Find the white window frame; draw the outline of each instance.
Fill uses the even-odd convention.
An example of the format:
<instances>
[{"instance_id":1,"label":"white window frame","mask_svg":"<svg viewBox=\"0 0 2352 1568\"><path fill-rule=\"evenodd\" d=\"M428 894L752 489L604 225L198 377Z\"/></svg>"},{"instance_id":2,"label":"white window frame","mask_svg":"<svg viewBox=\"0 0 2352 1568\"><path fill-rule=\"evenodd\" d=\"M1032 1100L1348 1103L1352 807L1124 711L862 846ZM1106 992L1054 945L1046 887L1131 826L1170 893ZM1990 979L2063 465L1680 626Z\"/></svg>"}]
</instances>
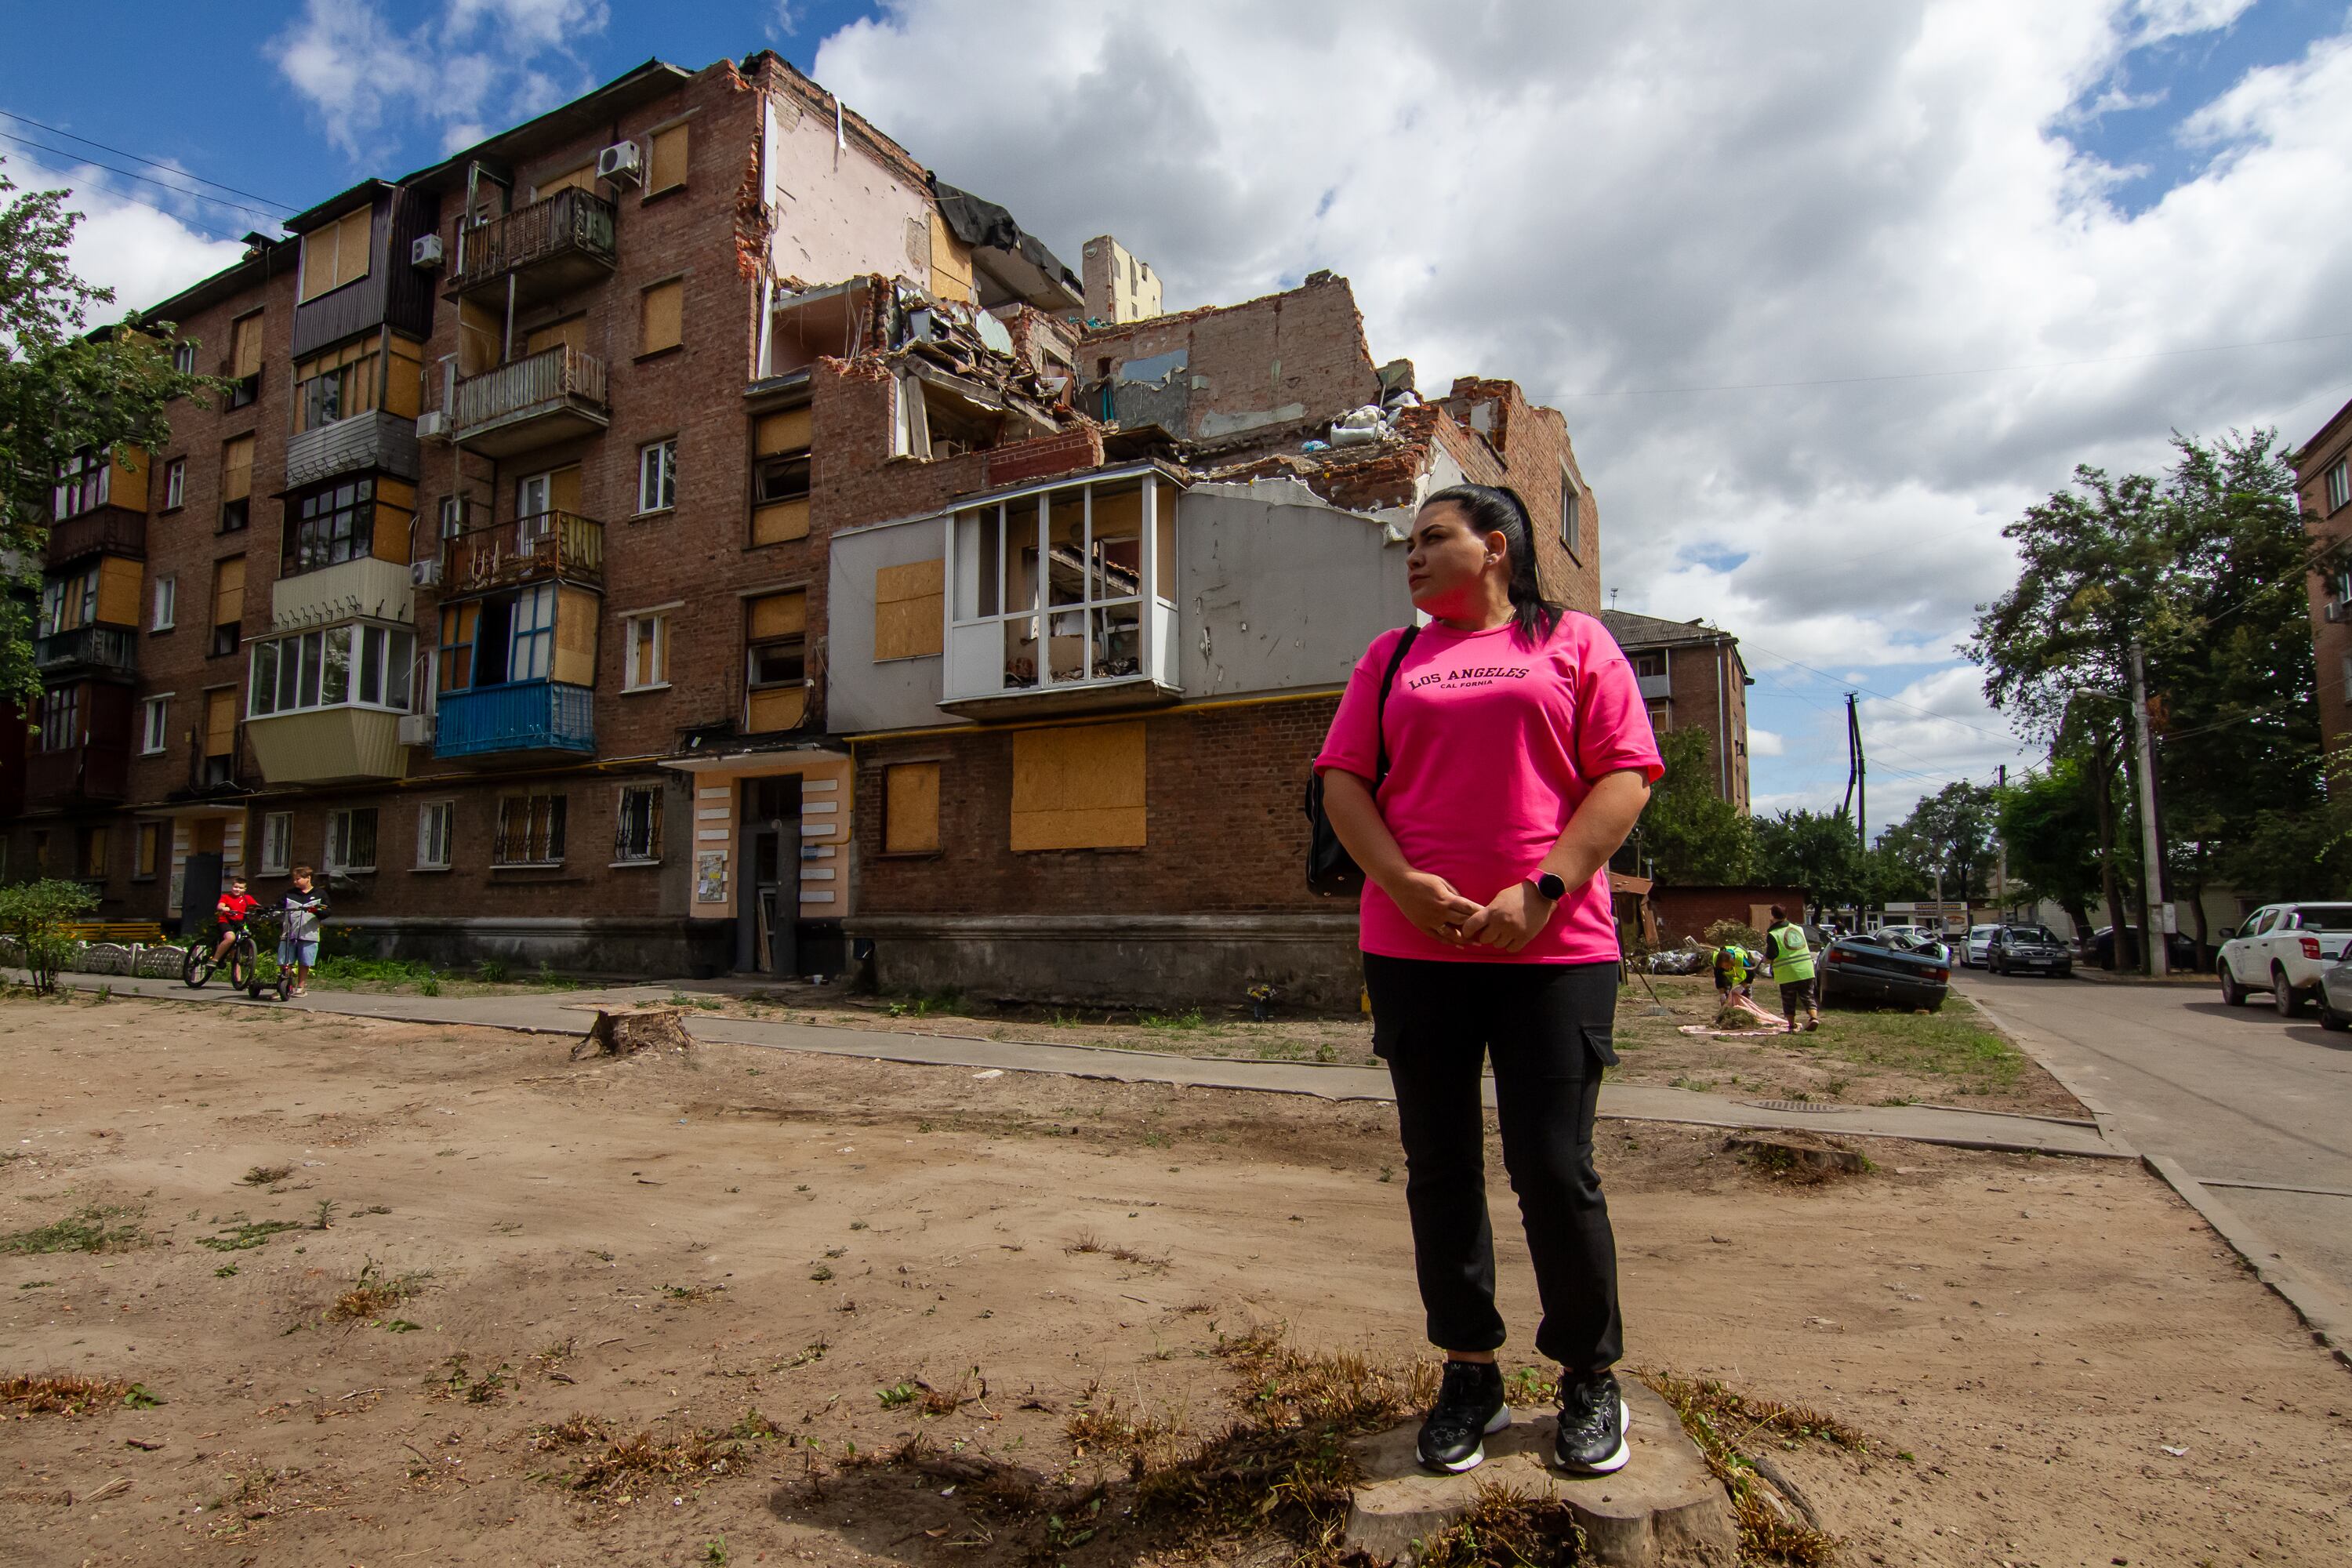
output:
<instances>
[{"instance_id":1,"label":"white window frame","mask_svg":"<svg viewBox=\"0 0 2352 1568\"><path fill-rule=\"evenodd\" d=\"M645 515L674 510L676 502L677 465L677 437L671 437L640 446L639 454L637 515Z\"/></svg>"},{"instance_id":2,"label":"white window frame","mask_svg":"<svg viewBox=\"0 0 2352 1568\"><path fill-rule=\"evenodd\" d=\"M1571 556L1580 562L1582 551L1581 537L1581 489L1564 464L1560 475L1561 490L1559 530L1561 542Z\"/></svg>"},{"instance_id":3,"label":"white window frame","mask_svg":"<svg viewBox=\"0 0 2352 1568\"><path fill-rule=\"evenodd\" d=\"M176 603L176 574L162 574L154 580L151 631L173 630L175 625Z\"/></svg>"},{"instance_id":4,"label":"white window frame","mask_svg":"<svg viewBox=\"0 0 2352 1568\"><path fill-rule=\"evenodd\" d=\"M174 344L173 350L173 364L175 372L182 374L194 374L195 371L196 344L192 342L183 342Z\"/></svg>"},{"instance_id":5,"label":"white window frame","mask_svg":"<svg viewBox=\"0 0 2352 1568\"><path fill-rule=\"evenodd\" d=\"M421 871L448 870L453 866L452 841L454 835L454 798L420 802L416 819L415 869Z\"/></svg>"},{"instance_id":6,"label":"white window frame","mask_svg":"<svg viewBox=\"0 0 2352 1568\"><path fill-rule=\"evenodd\" d=\"M171 693L150 696L142 700L141 723L142 745L140 754L149 756L163 754L168 740L168 703Z\"/></svg>"},{"instance_id":7,"label":"white window frame","mask_svg":"<svg viewBox=\"0 0 2352 1568\"><path fill-rule=\"evenodd\" d=\"M2326 482L2328 509L2331 513L2352 501L2352 458L2340 458L2326 471Z\"/></svg>"},{"instance_id":8,"label":"white window frame","mask_svg":"<svg viewBox=\"0 0 2352 1568\"><path fill-rule=\"evenodd\" d=\"M264 876L287 874L291 863L291 812L275 812L265 814L262 818L258 855L258 874Z\"/></svg>"},{"instance_id":9,"label":"white window frame","mask_svg":"<svg viewBox=\"0 0 2352 1568\"><path fill-rule=\"evenodd\" d=\"M669 639L667 624L669 617L667 609L630 614L622 617L624 679L624 692L667 689L671 684L668 672ZM651 642L651 679L645 679L648 672L639 667L638 626L649 622L653 628Z\"/></svg>"},{"instance_id":10,"label":"white window frame","mask_svg":"<svg viewBox=\"0 0 2352 1568\"><path fill-rule=\"evenodd\" d=\"M170 459L165 466L165 485L164 510L175 510L184 506L185 498L185 478L187 458L182 457Z\"/></svg>"},{"instance_id":11,"label":"white window frame","mask_svg":"<svg viewBox=\"0 0 2352 1568\"><path fill-rule=\"evenodd\" d=\"M274 638L257 639L248 650L247 717L263 720L288 713L347 707L377 711L407 712L411 694L410 675L415 655L415 628L369 621L359 621ZM340 657L343 672L344 696L331 700L326 696L325 673ZM363 700L361 690L372 672L377 680L377 699ZM289 653L298 661L287 674ZM316 667L317 679L307 679ZM405 658L400 651L405 638Z\"/></svg>"},{"instance_id":12,"label":"white window frame","mask_svg":"<svg viewBox=\"0 0 2352 1568\"><path fill-rule=\"evenodd\" d=\"M326 871L336 874L374 872L381 852L381 810L373 807L337 808L329 814L323 858ZM349 858L350 837L355 815L362 809L375 813L378 842L372 846L373 856L365 864L354 863Z\"/></svg>"}]
</instances>

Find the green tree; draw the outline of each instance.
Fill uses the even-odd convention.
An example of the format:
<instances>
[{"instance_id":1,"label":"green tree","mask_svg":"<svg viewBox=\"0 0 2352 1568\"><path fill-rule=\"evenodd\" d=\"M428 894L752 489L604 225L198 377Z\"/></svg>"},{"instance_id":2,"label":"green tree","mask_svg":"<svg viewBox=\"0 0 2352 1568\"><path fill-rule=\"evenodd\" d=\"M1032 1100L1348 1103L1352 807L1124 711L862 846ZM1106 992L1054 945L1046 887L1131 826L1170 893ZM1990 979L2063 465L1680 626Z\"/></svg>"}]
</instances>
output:
<instances>
[{"instance_id":1,"label":"green tree","mask_svg":"<svg viewBox=\"0 0 2352 1568\"><path fill-rule=\"evenodd\" d=\"M2095 814L2090 801L2087 763L2081 757L2066 756L2055 761L2047 771L2024 778L2000 793L1997 805L1998 832L2008 855L2008 873L2016 897L2048 898L2064 910L2080 931L2094 928L2088 907L2101 889Z\"/></svg>"},{"instance_id":2,"label":"green tree","mask_svg":"<svg viewBox=\"0 0 2352 1568\"><path fill-rule=\"evenodd\" d=\"M125 317L120 326L88 331L91 311L113 301L112 290L94 287L72 273L67 253L79 214L67 209L62 190L23 193L0 171L0 559L12 563L11 592L0 593L0 700L30 704L41 689L31 653L38 572L52 511L53 487L65 461L78 453L160 447L168 437L167 405L175 397L194 395L216 383L176 372L163 342L172 325Z\"/></svg>"},{"instance_id":3,"label":"green tree","mask_svg":"<svg viewBox=\"0 0 2352 1568\"><path fill-rule=\"evenodd\" d=\"M1796 810L1754 818L1750 827L1755 846L1754 876L1763 885L1803 887L1816 904L1834 908L1872 902L1874 892L1872 868L1858 841L1855 825L1850 813Z\"/></svg>"},{"instance_id":4,"label":"green tree","mask_svg":"<svg viewBox=\"0 0 2352 1568\"><path fill-rule=\"evenodd\" d=\"M56 976L72 952L75 943L64 934L66 926L97 908L96 895L80 882L54 879L41 880L0 886L0 931L17 942L34 990L41 994L54 991Z\"/></svg>"},{"instance_id":5,"label":"green tree","mask_svg":"<svg viewBox=\"0 0 2352 1568\"><path fill-rule=\"evenodd\" d=\"M1672 885L1743 883L1751 874L1754 844L1748 818L1716 794L1711 753L1706 731L1690 728L1665 731L1658 737L1665 772L1657 782L1636 830L1635 852L1658 880Z\"/></svg>"}]
</instances>

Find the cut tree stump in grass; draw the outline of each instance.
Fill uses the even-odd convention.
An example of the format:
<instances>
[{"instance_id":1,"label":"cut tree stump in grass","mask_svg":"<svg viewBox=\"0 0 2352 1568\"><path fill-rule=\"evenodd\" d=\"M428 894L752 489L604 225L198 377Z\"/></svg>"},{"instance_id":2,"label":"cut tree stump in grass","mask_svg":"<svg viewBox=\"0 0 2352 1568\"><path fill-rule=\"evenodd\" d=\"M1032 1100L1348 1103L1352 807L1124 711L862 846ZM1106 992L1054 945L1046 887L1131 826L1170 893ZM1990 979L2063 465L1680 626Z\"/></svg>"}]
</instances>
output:
<instances>
[{"instance_id":1,"label":"cut tree stump in grass","mask_svg":"<svg viewBox=\"0 0 2352 1568\"><path fill-rule=\"evenodd\" d=\"M1872 1169L1870 1161L1859 1152L1801 1135L1741 1134L1726 1139L1725 1150L1747 1154L1759 1169L1819 1180L1827 1176L1860 1174Z\"/></svg>"},{"instance_id":2,"label":"cut tree stump in grass","mask_svg":"<svg viewBox=\"0 0 2352 1568\"><path fill-rule=\"evenodd\" d=\"M617 1014L600 1010L588 1033L572 1050L572 1058L632 1056L646 1050L667 1049L685 1051L694 1043L683 1026L679 1009L663 1009L655 1011Z\"/></svg>"}]
</instances>

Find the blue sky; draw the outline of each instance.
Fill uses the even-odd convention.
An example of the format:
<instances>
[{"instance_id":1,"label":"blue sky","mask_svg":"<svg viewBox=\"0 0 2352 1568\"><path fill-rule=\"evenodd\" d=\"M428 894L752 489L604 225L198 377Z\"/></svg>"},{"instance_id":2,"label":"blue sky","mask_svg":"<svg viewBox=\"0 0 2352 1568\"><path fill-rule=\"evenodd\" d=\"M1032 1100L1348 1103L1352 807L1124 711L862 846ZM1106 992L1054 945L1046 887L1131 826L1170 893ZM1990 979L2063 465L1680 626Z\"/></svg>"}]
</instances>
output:
<instances>
[{"instance_id":1,"label":"blue sky","mask_svg":"<svg viewBox=\"0 0 2352 1568\"><path fill-rule=\"evenodd\" d=\"M1017 11L961 0L657 5L607 0L277 0L228 7L131 2L109 8L110 66L95 66L85 13L16 6L0 67L0 132L61 152L0 142L20 183L60 170L90 216L77 262L144 303L227 259L234 237L371 175L402 174L656 56L692 67L771 47L826 82L950 180L1003 201L1057 248L1112 231L1155 262L1175 308L1250 297L1328 266L1354 280L1376 359L1412 355L1427 388L1464 373L1511 376L1566 412L1601 517L1604 582L1622 608L1678 619L1707 616L1739 636L1759 683L1750 697L1760 805L1834 804L1844 789L1843 691L1862 691L1879 824L1944 782L2033 760L1951 653L1973 611L2014 574L2000 528L2086 461L2123 469L2160 464L2168 436L2273 425L2300 440L2352 394L2342 302L2352 296L2352 49L2343 0L1794 0L1768 9L1677 0L1644 5L1201 0L1033 0ZM193 200L78 162L174 181L131 153L234 187Z\"/></svg>"}]
</instances>

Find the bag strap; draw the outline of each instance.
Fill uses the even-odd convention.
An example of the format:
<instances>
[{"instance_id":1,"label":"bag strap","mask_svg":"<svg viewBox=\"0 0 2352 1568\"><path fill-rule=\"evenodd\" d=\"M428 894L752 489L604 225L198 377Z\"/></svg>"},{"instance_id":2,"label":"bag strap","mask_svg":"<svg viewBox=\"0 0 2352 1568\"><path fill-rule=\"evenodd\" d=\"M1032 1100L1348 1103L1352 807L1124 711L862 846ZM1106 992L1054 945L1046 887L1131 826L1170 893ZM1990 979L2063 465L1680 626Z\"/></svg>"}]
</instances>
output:
<instances>
[{"instance_id":1,"label":"bag strap","mask_svg":"<svg viewBox=\"0 0 2352 1568\"><path fill-rule=\"evenodd\" d=\"M1420 629L1417 624L1405 628L1389 661L1381 685L1376 717L1376 734L1378 738L1378 758L1375 792L1381 786L1390 769L1390 759L1385 739L1384 714L1386 702L1402 662Z\"/></svg>"}]
</instances>

